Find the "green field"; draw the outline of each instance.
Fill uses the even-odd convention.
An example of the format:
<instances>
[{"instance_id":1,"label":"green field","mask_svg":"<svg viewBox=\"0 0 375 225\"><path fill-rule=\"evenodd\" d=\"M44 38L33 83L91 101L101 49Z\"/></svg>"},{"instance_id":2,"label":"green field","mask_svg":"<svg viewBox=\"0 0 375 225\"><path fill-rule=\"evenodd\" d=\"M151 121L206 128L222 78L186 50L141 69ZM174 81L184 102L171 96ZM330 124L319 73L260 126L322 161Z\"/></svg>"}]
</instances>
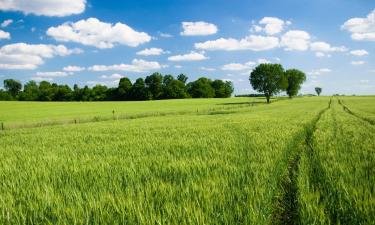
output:
<instances>
[{"instance_id":1,"label":"green field","mask_svg":"<svg viewBox=\"0 0 375 225\"><path fill-rule=\"evenodd\" d=\"M4 130L0 131L0 224L375 224L375 129L374 125L375 97L306 97L291 99L274 99L273 103L266 105L263 98L193 99L138 102L107 102L63 103L20 102L0 102L0 122L5 122Z\"/></svg>"}]
</instances>

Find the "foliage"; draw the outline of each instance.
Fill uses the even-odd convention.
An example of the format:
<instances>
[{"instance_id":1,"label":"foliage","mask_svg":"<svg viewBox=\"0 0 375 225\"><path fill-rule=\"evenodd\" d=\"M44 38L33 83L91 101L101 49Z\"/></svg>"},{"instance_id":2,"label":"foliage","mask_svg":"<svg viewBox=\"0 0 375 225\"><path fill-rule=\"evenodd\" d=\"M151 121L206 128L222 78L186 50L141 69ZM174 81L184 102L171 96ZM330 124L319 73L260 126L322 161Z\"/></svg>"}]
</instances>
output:
<instances>
[{"instance_id":1,"label":"foliage","mask_svg":"<svg viewBox=\"0 0 375 225\"><path fill-rule=\"evenodd\" d=\"M302 83L306 81L306 75L302 71L295 69L289 69L285 71L285 75L288 83L286 90L286 92L290 98L297 95L299 90L300 90Z\"/></svg>"},{"instance_id":2,"label":"foliage","mask_svg":"<svg viewBox=\"0 0 375 225\"><path fill-rule=\"evenodd\" d=\"M320 87L315 87L315 90L318 96L320 96L321 92L322 92L322 88Z\"/></svg>"},{"instance_id":3,"label":"foliage","mask_svg":"<svg viewBox=\"0 0 375 225\"><path fill-rule=\"evenodd\" d=\"M265 63L267 64L260 64L251 72L249 80L254 90L263 93L266 97L268 103L270 103L270 97L280 92L281 91L286 89L287 85L287 80L282 65L278 64L271 64Z\"/></svg>"},{"instance_id":4,"label":"foliage","mask_svg":"<svg viewBox=\"0 0 375 225\"><path fill-rule=\"evenodd\" d=\"M178 99L191 97L196 98L210 98L214 97L221 98L230 97L233 91L232 83L228 82L223 82L218 80L213 82L206 78L197 82L195 81L185 85L188 78L185 74L179 74L176 80L172 75L163 75L159 73L154 73L144 78L140 78L133 84L128 77L122 77L119 81L118 87L114 88L109 88L103 85L97 85L91 88L87 86L80 88L76 83L73 87L73 91L68 85L60 85L46 81L41 81L39 84L34 81L30 81L26 83L22 92L22 84L17 81L10 79L4 81L4 86L6 91L0 91L0 100L40 101L113 101L136 100ZM189 90L194 93L194 96L189 96L188 87L193 84L194 89Z\"/></svg>"}]
</instances>

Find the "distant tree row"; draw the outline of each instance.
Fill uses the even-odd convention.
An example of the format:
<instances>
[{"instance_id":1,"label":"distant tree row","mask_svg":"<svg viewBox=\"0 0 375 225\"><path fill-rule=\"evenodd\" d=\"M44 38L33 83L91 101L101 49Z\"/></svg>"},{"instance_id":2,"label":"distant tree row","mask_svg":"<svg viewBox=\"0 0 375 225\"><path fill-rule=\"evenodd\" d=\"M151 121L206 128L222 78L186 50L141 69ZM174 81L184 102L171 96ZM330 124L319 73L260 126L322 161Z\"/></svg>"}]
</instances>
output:
<instances>
[{"instance_id":1,"label":"distant tree row","mask_svg":"<svg viewBox=\"0 0 375 225\"><path fill-rule=\"evenodd\" d=\"M257 66L251 73L249 79L253 89L261 93L263 93L267 100L267 103L270 103L270 97L282 91L286 91L287 95L291 98L297 95L303 83L306 79L305 73L299 70L295 69L290 69L286 70L279 64L273 64L265 63Z\"/></svg>"},{"instance_id":2,"label":"distant tree row","mask_svg":"<svg viewBox=\"0 0 375 225\"><path fill-rule=\"evenodd\" d=\"M4 86L5 90L0 90L0 100L40 101L112 101L135 100L179 99L186 98L223 98L230 97L234 91L231 81L214 80L204 77L199 78L195 81L187 83L188 77L183 74L178 75L176 80L172 75L163 75L159 73L154 73L146 78L138 78L133 84L129 78L125 77L120 79L118 87L112 88L99 84L91 88L87 86L81 88L75 84L72 90L68 85L60 85L46 81L42 81L38 83L34 81L29 81L22 87L21 83L13 79L8 79L4 80Z\"/></svg>"}]
</instances>

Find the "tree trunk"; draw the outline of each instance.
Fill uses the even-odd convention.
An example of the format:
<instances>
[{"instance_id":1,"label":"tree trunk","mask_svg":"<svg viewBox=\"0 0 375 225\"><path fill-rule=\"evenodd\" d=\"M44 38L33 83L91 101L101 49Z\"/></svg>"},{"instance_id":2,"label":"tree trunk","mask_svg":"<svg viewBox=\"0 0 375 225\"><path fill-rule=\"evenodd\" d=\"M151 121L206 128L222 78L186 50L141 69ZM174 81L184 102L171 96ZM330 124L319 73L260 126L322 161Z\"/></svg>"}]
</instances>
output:
<instances>
[{"instance_id":1,"label":"tree trunk","mask_svg":"<svg viewBox=\"0 0 375 225\"><path fill-rule=\"evenodd\" d=\"M270 102L270 96L268 95L266 95L267 103L268 105Z\"/></svg>"}]
</instances>

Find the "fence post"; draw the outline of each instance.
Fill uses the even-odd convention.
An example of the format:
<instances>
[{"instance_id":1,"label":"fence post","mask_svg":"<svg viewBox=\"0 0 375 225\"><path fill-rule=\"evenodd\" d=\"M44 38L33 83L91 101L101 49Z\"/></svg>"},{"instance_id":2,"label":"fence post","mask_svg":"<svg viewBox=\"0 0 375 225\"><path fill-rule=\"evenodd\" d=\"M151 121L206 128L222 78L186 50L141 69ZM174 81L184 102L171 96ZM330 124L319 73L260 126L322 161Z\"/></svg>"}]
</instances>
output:
<instances>
[{"instance_id":1,"label":"fence post","mask_svg":"<svg viewBox=\"0 0 375 225\"><path fill-rule=\"evenodd\" d=\"M1 130L4 130L4 122L1 122Z\"/></svg>"},{"instance_id":2,"label":"fence post","mask_svg":"<svg viewBox=\"0 0 375 225\"><path fill-rule=\"evenodd\" d=\"M113 120L115 120L115 110L112 111L113 116Z\"/></svg>"}]
</instances>

